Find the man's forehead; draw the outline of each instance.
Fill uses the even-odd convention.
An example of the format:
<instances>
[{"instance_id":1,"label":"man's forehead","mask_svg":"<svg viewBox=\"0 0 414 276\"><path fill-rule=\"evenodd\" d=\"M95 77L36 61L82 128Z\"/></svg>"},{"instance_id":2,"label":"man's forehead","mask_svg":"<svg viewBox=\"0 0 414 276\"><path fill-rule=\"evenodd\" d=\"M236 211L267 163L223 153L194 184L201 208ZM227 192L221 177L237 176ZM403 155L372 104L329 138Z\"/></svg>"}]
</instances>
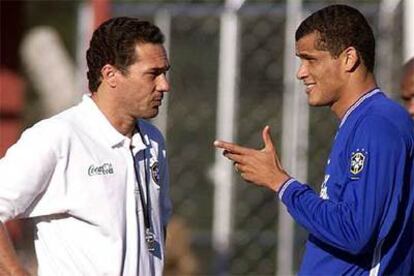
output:
<instances>
[{"instance_id":1,"label":"man's forehead","mask_svg":"<svg viewBox=\"0 0 414 276\"><path fill-rule=\"evenodd\" d=\"M311 33L305 35L300 38L296 41L296 45L306 43L308 43L312 41L316 41L315 40L318 36L315 32L311 32Z\"/></svg>"},{"instance_id":2,"label":"man's forehead","mask_svg":"<svg viewBox=\"0 0 414 276\"><path fill-rule=\"evenodd\" d=\"M329 54L329 51L325 49L321 49L319 46L320 37L318 33L314 32L306 35L300 38L295 44L296 55L298 55L308 53L321 53L321 54L325 53Z\"/></svg>"},{"instance_id":3,"label":"man's forehead","mask_svg":"<svg viewBox=\"0 0 414 276\"><path fill-rule=\"evenodd\" d=\"M136 45L136 64L142 66L146 68L163 69L168 70L169 66L169 61L167 56L167 52L162 44L156 44L147 43L143 44Z\"/></svg>"},{"instance_id":4,"label":"man's forehead","mask_svg":"<svg viewBox=\"0 0 414 276\"><path fill-rule=\"evenodd\" d=\"M412 58L403 66L401 82L402 85L404 85L404 83L408 83L412 81L414 81L414 58Z\"/></svg>"},{"instance_id":5,"label":"man's forehead","mask_svg":"<svg viewBox=\"0 0 414 276\"><path fill-rule=\"evenodd\" d=\"M407 75L407 73L412 74L414 74L414 57L412 58L406 63L405 64L403 68L403 70Z\"/></svg>"},{"instance_id":6,"label":"man's forehead","mask_svg":"<svg viewBox=\"0 0 414 276\"><path fill-rule=\"evenodd\" d=\"M404 72L404 79L406 79L408 81L414 82L414 66L410 68Z\"/></svg>"},{"instance_id":7,"label":"man's forehead","mask_svg":"<svg viewBox=\"0 0 414 276\"><path fill-rule=\"evenodd\" d=\"M135 50L139 59L140 57L151 58L167 58L167 53L165 48L162 44L146 43L137 43Z\"/></svg>"},{"instance_id":8,"label":"man's forehead","mask_svg":"<svg viewBox=\"0 0 414 276\"><path fill-rule=\"evenodd\" d=\"M318 31L314 31L305 35L298 40L297 40L295 44L297 48L301 46L305 46L316 50L325 51L320 47L321 41L321 37L319 32Z\"/></svg>"},{"instance_id":9,"label":"man's forehead","mask_svg":"<svg viewBox=\"0 0 414 276\"><path fill-rule=\"evenodd\" d=\"M414 75L412 75L409 79L408 77L404 79L403 80L401 83L401 89L403 94L406 95L414 96Z\"/></svg>"}]
</instances>

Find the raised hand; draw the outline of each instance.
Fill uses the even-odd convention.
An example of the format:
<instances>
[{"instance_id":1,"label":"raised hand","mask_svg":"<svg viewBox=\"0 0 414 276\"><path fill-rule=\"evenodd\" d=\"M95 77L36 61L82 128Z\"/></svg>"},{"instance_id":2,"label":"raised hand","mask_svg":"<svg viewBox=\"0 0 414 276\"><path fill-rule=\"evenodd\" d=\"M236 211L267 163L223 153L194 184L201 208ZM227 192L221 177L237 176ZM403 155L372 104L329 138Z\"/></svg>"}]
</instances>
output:
<instances>
[{"instance_id":1,"label":"raised hand","mask_svg":"<svg viewBox=\"0 0 414 276\"><path fill-rule=\"evenodd\" d=\"M223 149L223 155L234 162L235 170L240 173L241 177L247 181L257 185L266 187L277 192L284 182L290 178L288 174L284 170L281 165L271 138L270 127L266 126L262 132L262 136L264 144L264 148L260 150L253 149L245 147L232 143L218 140L214 141L214 146L217 148Z\"/></svg>"}]
</instances>

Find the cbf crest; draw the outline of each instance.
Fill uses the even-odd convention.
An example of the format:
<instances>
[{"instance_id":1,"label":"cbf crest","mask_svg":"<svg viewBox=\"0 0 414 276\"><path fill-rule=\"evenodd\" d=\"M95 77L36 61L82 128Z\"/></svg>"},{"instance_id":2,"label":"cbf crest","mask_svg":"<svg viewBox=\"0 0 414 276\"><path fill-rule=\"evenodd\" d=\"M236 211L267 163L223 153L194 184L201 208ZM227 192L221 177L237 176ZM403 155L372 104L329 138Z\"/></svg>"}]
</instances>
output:
<instances>
[{"instance_id":1,"label":"cbf crest","mask_svg":"<svg viewBox=\"0 0 414 276\"><path fill-rule=\"evenodd\" d=\"M156 160L156 163L155 161L151 167L151 174L153 181L157 184L159 184L160 175L159 170L160 172L159 168L159 164Z\"/></svg>"},{"instance_id":2,"label":"cbf crest","mask_svg":"<svg viewBox=\"0 0 414 276\"><path fill-rule=\"evenodd\" d=\"M368 155L368 153L366 150L362 149L357 149L354 153L353 151L351 157L351 161L350 170L351 174L355 176L362 172L366 164L366 160Z\"/></svg>"}]
</instances>

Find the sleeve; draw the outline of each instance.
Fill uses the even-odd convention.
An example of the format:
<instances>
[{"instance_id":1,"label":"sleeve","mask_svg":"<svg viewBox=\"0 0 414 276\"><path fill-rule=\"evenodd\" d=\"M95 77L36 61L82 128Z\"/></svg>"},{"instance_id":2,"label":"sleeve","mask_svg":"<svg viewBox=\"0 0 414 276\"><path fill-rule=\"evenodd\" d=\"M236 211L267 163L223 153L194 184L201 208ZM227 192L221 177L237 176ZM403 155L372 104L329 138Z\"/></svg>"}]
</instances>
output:
<instances>
[{"instance_id":1,"label":"sleeve","mask_svg":"<svg viewBox=\"0 0 414 276\"><path fill-rule=\"evenodd\" d=\"M364 252L372 243L377 243L390 229L397 212L399 194L402 183L399 179L403 179L403 169L407 153L406 147L396 127L387 120L378 116L367 116L358 126L353 136L345 147L343 160L344 168L344 186L342 200L338 202L321 199L308 185L301 185L296 181L290 184L284 191L282 200L295 220L311 233L316 238L330 245L353 254Z\"/></svg>"},{"instance_id":2,"label":"sleeve","mask_svg":"<svg viewBox=\"0 0 414 276\"><path fill-rule=\"evenodd\" d=\"M1 178L0 187L0 220L4 222L10 219L23 216L25 211L38 196L44 191L57 163L57 155L53 147L52 131L44 124L40 123L24 132L18 142L9 148L5 155L0 161L0 174Z\"/></svg>"}]
</instances>

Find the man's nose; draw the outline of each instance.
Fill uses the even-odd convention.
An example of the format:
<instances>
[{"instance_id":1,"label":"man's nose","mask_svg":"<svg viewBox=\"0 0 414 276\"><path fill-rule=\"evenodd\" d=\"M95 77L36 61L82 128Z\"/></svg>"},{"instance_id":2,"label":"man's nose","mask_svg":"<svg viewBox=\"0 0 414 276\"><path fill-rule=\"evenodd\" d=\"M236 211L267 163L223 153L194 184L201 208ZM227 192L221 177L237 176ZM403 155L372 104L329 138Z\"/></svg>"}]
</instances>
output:
<instances>
[{"instance_id":1,"label":"man's nose","mask_svg":"<svg viewBox=\"0 0 414 276\"><path fill-rule=\"evenodd\" d=\"M166 74L161 74L158 78L157 89L160 91L164 92L168 92L170 89L170 85L167 77Z\"/></svg>"},{"instance_id":2,"label":"man's nose","mask_svg":"<svg viewBox=\"0 0 414 276\"><path fill-rule=\"evenodd\" d=\"M296 78L300 80L303 80L307 75L307 71L306 66L302 63L301 63L296 73Z\"/></svg>"}]
</instances>

